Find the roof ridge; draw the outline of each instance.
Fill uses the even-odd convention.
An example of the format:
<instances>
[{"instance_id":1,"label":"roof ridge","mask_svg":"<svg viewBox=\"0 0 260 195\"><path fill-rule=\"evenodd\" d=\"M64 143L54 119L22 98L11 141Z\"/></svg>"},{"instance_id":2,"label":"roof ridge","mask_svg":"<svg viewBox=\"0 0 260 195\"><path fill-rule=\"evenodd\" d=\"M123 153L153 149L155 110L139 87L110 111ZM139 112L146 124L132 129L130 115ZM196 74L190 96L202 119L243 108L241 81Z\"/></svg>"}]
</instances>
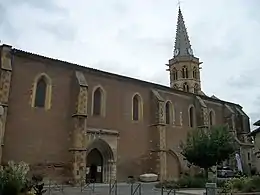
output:
<instances>
[{"instance_id":1,"label":"roof ridge","mask_svg":"<svg viewBox=\"0 0 260 195\"><path fill-rule=\"evenodd\" d=\"M91 71L98 73L107 74L107 76L111 76L127 80L126 79L139 82L143 84L149 85L153 85L156 88L162 90L162 89L166 90L173 91L178 94L189 95L202 97L202 99L207 99L213 101L213 102L226 103L238 106L242 108L239 104L222 100L220 99L215 99L208 96L205 96L197 94L196 95L191 93L175 89L172 88L168 86L156 83L149 81L142 80L140 79L114 73L90 67L85 66L62 60L49 57L34 53L26 51L20 49L12 48L12 50L14 53L19 52L22 54L44 59L49 60L56 62L64 63L68 65L83 69ZM4 45L0 45L1 48Z\"/></svg>"}]
</instances>

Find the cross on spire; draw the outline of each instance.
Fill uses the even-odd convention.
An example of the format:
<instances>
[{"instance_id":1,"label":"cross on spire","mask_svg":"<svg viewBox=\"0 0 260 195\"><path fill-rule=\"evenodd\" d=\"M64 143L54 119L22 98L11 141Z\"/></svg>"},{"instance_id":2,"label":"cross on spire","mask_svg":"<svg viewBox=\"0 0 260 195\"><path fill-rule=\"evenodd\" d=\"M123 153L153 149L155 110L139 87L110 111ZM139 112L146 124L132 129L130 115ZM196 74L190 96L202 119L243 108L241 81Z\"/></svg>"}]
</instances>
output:
<instances>
[{"instance_id":1,"label":"cross on spire","mask_svg":"<svg viewBox=\"0 0 260 195\"><path fill-rule=\"evenodd\" d=\"M178 1L178 3L177 4L180 9L180 7L181 1L179 0Z\"/></svg>"}]
</instances>

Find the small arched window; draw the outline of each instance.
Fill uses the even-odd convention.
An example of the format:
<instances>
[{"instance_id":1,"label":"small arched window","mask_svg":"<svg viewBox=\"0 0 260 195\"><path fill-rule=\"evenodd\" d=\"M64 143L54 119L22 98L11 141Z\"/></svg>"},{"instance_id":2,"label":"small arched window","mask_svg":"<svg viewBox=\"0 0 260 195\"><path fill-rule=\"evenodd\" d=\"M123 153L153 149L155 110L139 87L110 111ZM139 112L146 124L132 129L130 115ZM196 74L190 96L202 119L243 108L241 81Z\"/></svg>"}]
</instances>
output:
<instances>
[{"instance_id":1,"label":"small arched window","mask_svg":"<svg viewBox=\"0 0 260 195\"><path fill-rule=\"evenodd\" d=\"M176 69L177 68L173 68L172 74L173 76L173 80L177 80L178 78L178 73Z\"/></svg>"},{"instance_id":2,"label":"small arched window","mask_svg":"<svg viewBox=\"0 0 260 195\"><path fill-rule=\"evenodd\" d=\"M195 111L193 106L192 105L189 109L188 114L189 112L189 125L191 128L195 127Z\"/></svg>"},{"instance_id":3,"label":"small arched window","mask_svg":"<svg viewBox=\"0 0 260 195\"><path fill-rule=\"evenodd\" d=\"M182 78L188 78L188 70L186 66L183 66L182 69Z\"/></svg>"},{"instance_id":4,"label":"small arched window","mask_svg":"<svg viewBox=\"0 0 260 195\"><path fill-rule=\"evenodd\" d=\"M94 97L93 106L93 115L97 116L101 115L102 103L102 92L99 86L94 92L93 99Z\"/></svg>"},{"instance_id":5,"label":"small arched window","mask_svg":"<svg viewBox=\"0 0 260 195\"><path fill-rule=\"evenodd\" d=\"M51 92L52 86L50 77L47 74L43 73L42 73L35 78L32 96L32 102L31 100L32 107L43 108L47 109L46 110L50 109L51 105Z\"/></svg>"},{"instance_id":6,"label":"small arched window","mask_svg":"<svg viewBox=\"0 0 260 195\"><path fill-rule=\"evenodd\" d=\"M189 87L188 83L185 82L183 85L183 91L189 92Z\"/></svg>"},{"instance_id":7,"label":"small arched window","mask_svg":"<svg viewBox=\"0 0 260 195\"><path fill-rule=\"evenodd\" d=\"M135 94L132 100L132 120L135 121L139 121L141 119L142 115L142 102L141 97L137 94Z\"/></svg>"},{"instance_id":8,"label":"small arched window","mask_svg":"<svg viewBox=\"0 0 260 195\"><path fill-rule=\"evenodd\" d=\"M193 69L193 78L197 79L197 68L195 66Z\"/></svg>"},{"instance_id":9,"label":"small arched window","mask_svg":"<svg viewBox=\"0 0 260 195\"><path fill-rule=\"evenodd\" d=\"M92 115L97 116L105 116L105 92L103 88L99 86L95 88L94 88L92 96Z\"/></svg>"},{"instance_id":10,"label":"small arched window","mask_svg":"<svg viewBox=\"0 0 260 195\"><path fill-rule=\"evenodd\" d=\"M37 107L45 107L46 101L47 84L45 79L43 75L38 81L37 83L36 90L35 99L34 106Z\"/></svg>"},{"instance_id":11,"label":"small arched window","mask_svg":"<svg viewBox=\"0 0 260 195\"><path fill-rule=\"evenodd\" d=\"M210 127L214 125L215 121L215 115L213 111L211 110L209 113L209 125Z\"/></svg>"},{"instance_id":12,"label":"small arched window","mask_svg":"<svg viewBox=\"0 0 260 195\"><path fill-rule=\"evenodd\" d=\"M199 90L199 88L198 84L194 84L194 93L197 94L198 94Z\"/></svg>"},{"instance_id":13,"label":"small arched window","mask_svg":"<svg viewBox=\"0 0 260 195\"><path fill-rule=\"evenodd\" d=\"M166 124L170 124L171 120L171 115L172 109L171 108L171 104L168 100L165 105L165 120Z\"/></svg>"}]
</instances>

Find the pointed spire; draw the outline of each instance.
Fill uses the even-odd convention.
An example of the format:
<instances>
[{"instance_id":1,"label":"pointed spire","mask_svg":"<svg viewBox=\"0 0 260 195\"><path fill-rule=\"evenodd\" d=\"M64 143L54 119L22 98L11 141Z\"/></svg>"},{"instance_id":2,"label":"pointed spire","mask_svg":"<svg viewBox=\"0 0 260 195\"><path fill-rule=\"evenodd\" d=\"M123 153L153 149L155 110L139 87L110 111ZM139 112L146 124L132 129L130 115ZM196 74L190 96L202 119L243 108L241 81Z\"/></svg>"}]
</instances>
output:
<instances>
[{"instance_id":1,"label":"pointed spire","mask_svg":"<svg viewBox=\"0 0 260 195\"><path fill-rule=\"evenodd\" d=\"M191 46L185 25L183 17L180 6L179 4L178 18L177 23L176 34L175 41L174 52L174 56L193 56L193 52Z\"/></svg>"}]
</instances>

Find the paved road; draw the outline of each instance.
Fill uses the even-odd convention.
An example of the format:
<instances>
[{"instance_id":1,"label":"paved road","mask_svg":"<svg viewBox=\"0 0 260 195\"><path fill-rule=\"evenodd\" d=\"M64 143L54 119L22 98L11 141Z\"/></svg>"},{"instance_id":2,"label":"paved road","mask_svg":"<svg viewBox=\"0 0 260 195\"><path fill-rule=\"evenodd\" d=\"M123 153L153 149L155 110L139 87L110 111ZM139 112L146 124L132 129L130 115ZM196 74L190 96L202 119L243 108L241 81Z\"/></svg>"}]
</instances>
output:
<instances>
[{"instance_id":1,"label":"paved road","mask_svg":"<svg viewBox=\"0 0 260 195\"><path fill-rule=\"evenodd\" d=\"M54 188L51 188L51 191L47 191L45 195L60 195L64 194L71 195L84 195L82 194L89 195L109 195L109 186L106 184L95 184L95 187L93 192L93 188L85 188L81 193L81 188L79 187L64 187L62 192ZM161 193L160 189L155 189L154 187L155 183L142 183L141 188L141 195L161 195ZM118 183L117 191L117 195L131 195L131 186L130 184L122 183ZM199 195L204 193L201 191L194 191L194 190L191 192L185 193L185 191L180 191L180 193L177 192L176 194L188 194L186 195L190 194ZM133 191L137 190L136 191L135 195L140 195L139 193L139 189L136 190L138 184L134 184L133 189ZM111 194L111 195L115 195L115 194L114 190ZM168 195L173 195L174 193L173 192ZM164 195L168 194L164 191Z\"/></svg>"}]
</instances>

